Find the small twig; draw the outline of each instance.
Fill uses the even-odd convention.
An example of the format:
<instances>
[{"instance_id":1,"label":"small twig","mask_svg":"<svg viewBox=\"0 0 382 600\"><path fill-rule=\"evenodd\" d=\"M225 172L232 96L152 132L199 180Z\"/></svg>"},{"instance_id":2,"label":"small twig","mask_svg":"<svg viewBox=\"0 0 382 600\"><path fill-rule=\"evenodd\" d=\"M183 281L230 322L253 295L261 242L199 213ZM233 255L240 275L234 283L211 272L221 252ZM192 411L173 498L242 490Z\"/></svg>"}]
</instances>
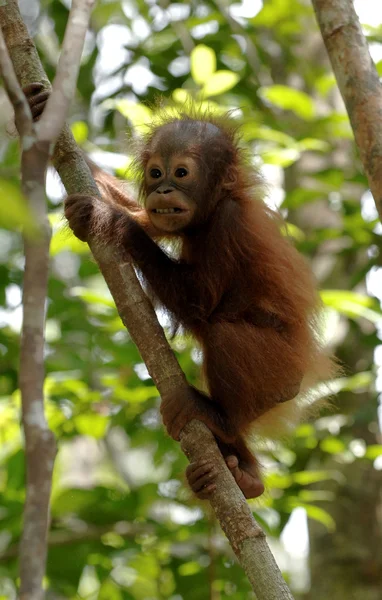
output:
<instances>
[{"instance_id":1,"label":"small twig","mask_svg":"<svg viewBox=\"0 0 382 600\"><path fill-rule=\"evenodd\" d=\"M20 387L22 399L22 418L24 427L27 480L23 531L20 546L20 600L43 600L42 582L45 572L51 484L56 447L54 437L49 429L44 412L43 384L44 380L44 346L45 312L49 263L50 226L47 217L45 190L45 174L49 158L49 150L58 136L65 121L70 98L74 93L84 39L88 24L90 9L93 2L77 0L70 14L70 27L59 67L48 114L43 117L38 128L34 126L30 109L20 86L1 31L0 36L0 64L5 86L15 110L15 119L22 143L21 174L23 191L28 200L39 234L36 239L24 238L25 256L25 266L23 292L23 320L20 356ZM71 44L70 35L75 39Z\"/></svg>"},{"instance_id":2,"label":"small twig","mask_svg":"<svg viewBox=\"0 0 382 600\"><path fill-rule=\"evenodd\" d=\"M62 130L67 114L69 106L75 92L85 38L86 33L88 29L91 11L95 0L73 0L66 29L62 48L55 78L53 84L53 89L38 125L39 139L44 140L55 141Z\"/></svg>"},{"instance_id":3,"label":"small twig","mask_svg":"<svg viewBox=\"0 0 382 600\"><path fill-rule=\"evenodd\" d=\"M17 80L1 31L0 36L0 60L5 87L14 106L17 126L22 140L22 188L29 201L30 207L40 235L34 240L24 238L25 252L25 269L23 291L23 319L20 354L20 373L19 378L22 401L22 417L24 429L27 474L26 499L24 510L24 525L20 549L20 577L21 581L20 598L24 600L39 600L43 598L42 581L45 573L46 553L46 541L49 522L49 504L54 458L56 450L54 438L48 427L44 413L43 393L44 371L44 343L45 309L47 287L50 231L45 212L45 171L48 157L44 147L39 146L32 120L31 112Z\"/></svg>"},{"instance_id":4,"label":"small twig","mask_svg":"<svg viewBox=\"0 0 382 600\"><path fill-rule=\"evenodd\" d=\"M214 2L217 8L226 19L232 31L237 34L241 35L244 39L247 47L246 50L246 57L248 64L251 68L252 76L257 85L265 85L265 83L260 80L261 69L262 65L258 57L258 53L256 47L248 33L242 25L232 17L229 11L229 0L215 0Z\"/></svg>"},{"instance_id":5,"label":"small twig","mask_svg":"<svg viewBox=\"0 0 382 600\"><path fill-rule=\"evenodd\" d=\"M356 142L373 197L381 220L382 220L382 111L382 87L357 15L352 0L312 0L316 16L340 91L346 106Z\"/></svg>"},{"instance_id":6,"label":"small twig","mask_svg":"<svg viewBox=\"0 0 382 600\"><path fill-rule=\"evenodd\" d=\"M193 39L187 27L183 21L171 21L171 26L173 30L174 30L180 41L184 51L187 56L191 54L192 51L195 46ZM158 3L161 8L166 12L170 5L170 0L159 0Z\"/></svg>"},{"instance_id":7,"label":"small twig","mask_svg":"<svg viewBox=\"0 0 382 600\"><path fill-rule=\"evenodd\" d=\"M14 70L5 42L2 30L0 29L0 72L3 79L4 85L9 98L14 108L15 114L15 123L20 136L32 135L33 127L33 122L31 112L27 101L21 89Z\"/></svg>"}]
</instances>

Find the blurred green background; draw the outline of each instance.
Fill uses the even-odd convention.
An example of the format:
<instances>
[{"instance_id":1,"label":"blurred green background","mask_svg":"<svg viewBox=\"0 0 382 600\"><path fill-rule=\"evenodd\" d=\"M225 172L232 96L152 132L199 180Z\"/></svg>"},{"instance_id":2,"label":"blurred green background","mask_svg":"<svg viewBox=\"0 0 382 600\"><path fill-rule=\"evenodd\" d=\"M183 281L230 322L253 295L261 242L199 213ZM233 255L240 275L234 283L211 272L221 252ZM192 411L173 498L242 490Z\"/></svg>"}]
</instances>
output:
<instances>
[{"instance_id":1,"label":"blurred green background","mask_svg":"<svg viewBox=\"0 0 382 600\"><path fill-rule=\"evenodd\" d=\"M333 407L314 422L300 425L292 439L265 447L261 455L268 490L262 499L251 504L296 598L307 600L380 600L382 596L382 446L378 416L378 366L382 364L380 300L382 296L381 229L353 141L352 134L308 0L216 0L172 2L165 0L98 1L92 17L70 120L76 140L100 165L129 178L130 142L145 126L159 97L182 105L190 96L219 112L230 110L242 126L242 138L268 182L267 202L282 209L298 248L308 257L322 288L327 341L345 365L345 375L334 383ZM208 509L192 499L183 482L187 462L176 443L165 435L158 412L159 398L136 349L123 327L88 248L62 227L62 187L53 171L48 171L49 212L54 230L47 311L46 352L46 413L59 445L52 492L52 519L46 580L47 600L69 599L104 600L247 600L254 595ZM0 599L15 600L17 585L17 552L25 494L23 444L20 428L20 397L17 384L23 256L20 228L29 218L19 188L19 145L12 133L12 112L4 90L0 87L0 303ZM48 74L53 79L68 14L68 0L24 0L19 2ZM355 2L378 69L382 76L382 6L374 0ZM179 336L172 342L188 380L198 385L200 355L190 339Z\"/></svg>"}]
</instances>

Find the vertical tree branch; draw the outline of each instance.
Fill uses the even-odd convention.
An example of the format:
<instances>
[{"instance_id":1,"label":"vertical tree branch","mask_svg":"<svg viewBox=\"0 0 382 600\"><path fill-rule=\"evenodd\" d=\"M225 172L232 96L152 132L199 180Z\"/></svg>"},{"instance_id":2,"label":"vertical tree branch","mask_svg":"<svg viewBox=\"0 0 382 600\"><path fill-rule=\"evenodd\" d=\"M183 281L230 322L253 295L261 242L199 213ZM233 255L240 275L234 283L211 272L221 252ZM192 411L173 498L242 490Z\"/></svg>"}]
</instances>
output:
<instances>
[{"instance_id":1,"label":"vertical tree branch","mask_svg":"<svg viewBox=\"0 0 382 600\"><path fill-rule=\"evenodd\" d=\"M352 0L312 0L313 5L323 38L341 94L345 103L363 165L376 205L379 215L382 221L382 87L374 64L371 58L366 40L363 34Z\"/></svg>"},{"instance_id":2,"label":"vertical tree branch","mask_svg":"<svg viewBox=\"0 0 382 600\"><path fill-rule=\"evenodd\" d=\"M293 600L266 542L264 534L254 519L250 509L227 467L211 433L204 424L194 421L186 426L182 433L182 448L192 460L198 460L201 452L219 466L216 491L211 500L211 504L238 558L246 572L259 600ZM136 344L155 384L162 395L171 395L176 389L178 394L187 384L184 376L158 322L150 302L140 286L128 256L120 254L108 247L98 247L93 243L91 249L98 263L112 294L122 320ZM0 7L0 18L17 76L23 86L37 80L49 85L35 49L19 13L16 0L7 0L7 4ZM65 127L56 144L53 160L68 193L79 192L100 195L82 154L75 143L69 129Z\"/></svg>"},{"instance_id":3,"label":"vertical tree branch","mask_svg":"<svg viewBox=\"0 0 382 600\"><path fill-rule=\"evenodd\" d=\"M47 215L45 191L45 175L49 157L49 151L58 136L66 118L70 97L74 93L84 39L90 15L91 0L77 0L69 17L69 34L77 39L71 45L68 37L61 58L53 91L50 113L44 114L38 127L34 126L28 104L19 84L5 44L3 34L0 29L0 66L6 90L14 107L16 125L20 134L22 150L21 167L22 190L27 198L37 229L36 237L32 239L24 236L25 264L23 291L23 320L21 340L19 380L22 400L22 419L24 428L27 477L23 532L20 547L20 600L43 600L42 581L45 573L51 485L56 447L54 437L48 427L44 412L43 386L44 382L44 341L45 315L49 262L49 248L51 232Z\"/></svg>"},{"instance_id":4,"label":"vertical tree branch","mask_svg":"<svg viewBox=\"0 0 382 600\"><path fill-rule=\"evenodd\" d=\"M65 32L63 44L53 85L53 91L49 98L45 109L39 124L39 138L42 140L48 139L55 142L59 135L63 127L70 103L74 94L80 66L80 62L86 34L89 25L90 15L95 0L73 0L68 22Z\"/></svg>"},{"instance_id":5,"label":"vertical tree branch","mask_svg":"<svg viewBox=\"0 0 382 600\"><path fill-rule=\"evenodd\" d=\"M21 342L19 379L22 401L22 419L24 428L27 478L23 533L20 548L20 577L21 581L20 596L22 600L41 600L43 596L41 584L45 571L47 535L49 519L49 507L51 484L55 452L55 442L47 424L44 413L43 392L44 370L44 333L46 296L48 272L50 231L45 211L45 170L48 158L45 145L37 149L37 138L29 107L19 85L0 30L0 62L2 75L6 89L15 109L16 123L21 138L22 152L22 188L28 199L38 232L35 239L24 238L25 256L25 270L23 292L23 320Z\"/></svg>"}]
</instances>

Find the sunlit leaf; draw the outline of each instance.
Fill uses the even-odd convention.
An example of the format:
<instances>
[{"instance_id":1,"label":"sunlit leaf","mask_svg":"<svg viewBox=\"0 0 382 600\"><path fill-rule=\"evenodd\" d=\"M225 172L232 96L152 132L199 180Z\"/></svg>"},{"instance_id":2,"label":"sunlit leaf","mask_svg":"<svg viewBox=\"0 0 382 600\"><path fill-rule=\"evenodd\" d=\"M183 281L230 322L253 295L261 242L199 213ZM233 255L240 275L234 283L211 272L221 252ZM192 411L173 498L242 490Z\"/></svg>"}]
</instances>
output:
<instances>
[{"instance_id":1,"label":"sunlit leaf","mask_svg":"<svg viewBox=\"0 0 382 600\"><path fill-rule=\"evenodd\" d=\"M365 457L369 459L374 460L380 456L382 456L382 445L380 444L375 444L373 445L369 445L366 450L365 455Z\"/></svg>"},{"instance_id":2,"label":"sunlit leaf","mask_svg":"<svg viewBox=\"0 0 382 600\"><path fill-rule=\"evenodd\" d=\"M169 49L174 44L178 41L178 39L174 31L166 27L166 30L150 35L143 45L145 52L150 53L156 55L165 51Z\"/></svg>"},{"instance_id":3,"label":"sunlit leaf","mask_svg":"<svg viewBox=\"0 0 382 600\"><path fill-rule=\"evenodd\" d=\"M218 95L228 91L234 87L238 82L240 78L237 74L231 71L225 70L221 70L214 73L205 84L201 91L201 97L208 97Z\"/></svg>"},{"instance_id":4,"label":"sunlit leaf","mask_svg":"<svg viewBox=\"0 0 382 600\"><path fill-rule=\"evenodd\" d=\"M298 495L302 502L320 502L327 501L327 502L335 500L335 493L328 490L308 490L302 489Z\"/></svg>"},{"instance_id":5,"label":"sunlit leaf","mask_svg":"<svg viewBox=\"0 0 382 600\"><path fill-rule=\"evenodd\" d=\"M200 44L193 49L191 53L191 74L194 81L199 85L205 84L216 71L216 56L214 50L203 44Z\"/></svg>"},{"instance_id":6,"label":"sunlit leaf","mask_svg":"<svg viewBox=\"0 0 382 600\"><path fill-rule=\"evenodd\" d=\"M331 515L326 511L322 508L314 505L307 502L302 502L302 498L299 496L297 497L291 497L287 499L287 506L289 511L291 511L295 508L304 508L306 512L308 517L323 524L329 531L335 531L335 522Z\"/></svg>"},{"instance_id":7,"label":"sunlit leaf","mask_svg":"<svg viewBox=\"0 0 382 600\"><path fill-rule=\"evenodd\" d=\"M306 239L306 235L305 232L296 225L292 223L288 222L286 224L286 234L291 238L298 242L302 242Z\"/></svg>"},{"instance_id":8,"label":"sunlit leaf","mask_svg":"<svg viewBox=\"0 0 382 600\"><path fill-rule=\"evenodd\" d=\"M99 414L95 413L90 413L86 414L77 415L74 419L74 424L78 432L78 433L99 439L104 437L107 428L108 422L108 418Z\"/></svg>"},{"instance_id":9,"label":"sunlit leaf","mask_svg":"<svg viewBox=\"0 0 382 600\"><path fill-rule=\"evenodd\" d=\"M71 130L76 142L80 145L81 145L87 140L88 136L88 126L86 122L82 121L76 121L72 123L71 124Z\"/></svg>"},{"instance_id":10,"label":"sunlit leaf","mask_svg":"<svg viewBox=\"0 0 382 600\"><path fill-rule=\"evenodd\" d=\"M330 144L326 141L313 138L304 138L297 143L301 151L311 151L328 152L330 149Z\"/></svg>"},{"instance_id":11,"label":"sunlit leaf","mask_svg":"<svg viewBox=\"0 0 382 600\"><path fill-rule=\"evenodd\" d=\"M295 435L297 437L308 437L314 435L315 435L315 429L313 425L308 423L303 423L303 424L299 426L296 430Z\"/></svg>"},{"instance_id":12,"label":"sunlit leaf","mask_svg":"<svg viewBox=\"0 0 382 600\"><path fill-rule=\"evenodd\" d=\"M180 575L185 576L193 575L197 573L201 570L201 566L198 562L194 561L188 561L190 562L186 562L180 566L178 570Z\"/></svg>"},{"instance_id":13,"label":"sunlit leaf","mask_svg":"<svg viewBox=\"0 0 382 600\"><path fill-rule=\"evenodd\" d=\"M314 118L315 114L315 107L312 99L305 92L283 85L274 85L272 86L260 88L259 93L263 98L272 104L284 110L290 110L300 117L305 120L310 120Z\"/></svg>"},{"instance_id":14,"label":"sunlit leaf","mask_svg":"<svg viewBox=\"0 0 382 600\"><path fill-rule=\"evenodd\" d=\"M323 290L321 293L321 297L325 305L330 307L351 318L357 318L361 317L369 320L374 323L382 323L382 311L378 307L374 299L368 296L355 292L344 290Z\"/></svg>"},{"instance_id":15,"label":"sunlit leaf","mask_svg":"<svg viewBox=\"0 0 382 600\"><path fill-rule=\"evenodd\" d=\"M326 511L322 508L314 505L304 503L301 505L306 511L308 517L322 524L331 532L335 531L336 526L335 522L332 516Z\"/></svg>"},{"instance_id":16,"label":"sunlit leaf","mask_svg":"<svg viewBox=\"0 0 382 600\"><path fill-rule=\"evenodd\" d=\"M113 2L101 3L97 3L92 12L92 23L97 25L98 28L104 27L111 20L109 19L115 18L116 14L120 15L120 18L123 18L123 12L120 2L111 1Z\"/></svg>"},{"instance_id":17,"label":"sunlit leaf","mask_svg":"<svg viewBox=\"0 0 382 600\"><path fill-rule=\"evenodd\" d=\"M297 483L301 485L308 485L322 481L329 480L327 479L332 479L334 474L333 471L315 470L308 470L304 471L298 472L292 475L293 480Z\"/></svg>"},{"instance_id":18,"label":"sunlit leaf","mask_svg":"<svg viewBox=\"0 0 382 600\"><path fill-rule=\"evenodd\" d=\"M126 99L120 99L116 100L108 99L103 104L104 107L118 110L125 118L129 120L137 131L145 132L152 121L152 111L145 105L141 103L135 103Z\"/></svg>"},{"instance_id":19,"label":"sunlit leaf","mask_svg":"<svg viewBox=\"0 0 382 600\"><path fill-rule=\"evenodd\" d=\"M97 600L125 600L126 596L122 591L120 586L110 578L111 579L107 578L101 585L99 591L97 595Z\"/></svg>"},{"instance_id":20,"label":"sunlit leaf","mask_svg":"<svg viewBox=\"0 0 382 600\"><path fill-rule=\"evenodd\" d=\"M315 86L316 88L322 96L326 96L332 88L336 85L336 81L334 75L331 73L326 73L320 77L317 78L315 82Z\"/></svg>"},{"instance_id":21,"label":"sunlit leaf","mask_svg":"<svg viewBox=\"0 0 382 600\"><path fill-rule=\"evenodd\" d=\"M94 291L84 287L77 286L71 289L72 295L80 298L89 304L94 304L101 305L106 307L115 309L115 305L112 299L105 295L95 292Z\"/></svg>"},{"instance_id":22,"label":"sunlit leaf","mask_svg":"<svg viewBox=\"0 0 382 600\"><path fill-rule=\"evenodd\" d=\"M30 211L26 200L21 192L20 187L4 179L0 179L0 195L2 200L0 203L0 227L13 230L21 228L28 234L32 236L36 235L36 228L33 217Z\"/></svg>"},{"instance_id":23,"label":"sunlit leaf","mask_svg":"<svg viewBox=\"0 0 382 600\"><path fill-rule=\"evenodd\" d=\"M178 88L173 91L172 96L173 100L177 103L183 105L189 105L193 103L193 99L189 91L186 90L181 88Z\"/></svg>"},{"instance_id":24,"label":"sunlit leaf","mask_svg":"<svg viewBox=\"0 0 382 600\"><path fill-rule=\"evenodd\" d=\"M50 252L51 256L55 256L61 252L66 251L70 251L79 254L86 254L90 252L88 244L79 240L66 225L63 221L61 223L53 228L53 233L50 246ZM49 215L51 223L57 222L56 215Z\"/></svg>"},{"instance_id":25,"label":"sunlit leaf","mask_svg":"<svg viewBox=\"0 0 382 600\"><path fill-rule=\"evenodd\" d=\"M271 474L266 474L265 478L266 482L266 487L268 488L285 489L291 486L293 481L290 475L275 473L269 473Z\"/></svg>"},{"instance_id":26,"label":"sunlit leaf","mask_svg":"<svg viewBox=\"0 0 382 600\"><path fill-rule=\"evenodd\" d=\"M298 144L294 138L279 130L264 126L260 126L250 121L244 123L241 128L241 132L243 133L243 139L248 140L264 140L273 142L288 147L295 146Z\"/></svg>"},{"instance_id":27,"label":"sunlit leaf","mask_svg":"<svg viewBox=\"0 0 382 600\"><path fill-rule=\"evenodd\" d=\"M286 167L289 166L295 162L300 158L300 153L297 148L281 148L277 149L266 151L260 153L264 163L278 165L282 167Z\"/></svg>"},{"instance_id":28,"label":"sunlit leaf","mask_svg":"<svg viewBox=\"0 0 382 600\"><path fill-rule=\"evenodd\" d=\"M361 392L367 390L373 383L375 379L375 375L372 372L369 371L365 372L360 372L348 377L341 377L330 381L330 389L332 394L336 394L341 391L357 391Z\"/></svg>"},{"instance_id":29,"label":"sunlit leaf","mask_svg":"<svg viewBox=\"0 0 382 600\"><path fill-rule=\"evenodd\" d=\"M346 450L346 446L340 438L334 437L328 437L320 442L320 447L322 451L332 454L337 454L342 452Z\"/></svg>"},{"instance_id":30,"label":"sunlit leaf","mask_svg":"<svg viewBox=\"0 0 382 600\"><path fill-rule=\"evenodd\" d=\"M105 375L101 378L101 382L105 387L113 389L113 397L119 400L123 400L132 404L137 404L145 402L150 399L158 397L159 394L155 386L151 386L143 385L135 387L127 387L118 376L110 375Z\"/></svg>"},{"instance_id":31,"label":"sunlit leaf","mask_svg":"<svg viewBox=\"0 0 382 600\"><path fill-rule=\"evenodd\" d=\"M261 8L256 16L252 19L252 23L257 26L263 26L271 28L276 25L281 21L283 21L290 17L290 4L282 0L274 0L270 3L265 3L263 2L258 4L258 7Z\"/></svg>"}]
</instances>

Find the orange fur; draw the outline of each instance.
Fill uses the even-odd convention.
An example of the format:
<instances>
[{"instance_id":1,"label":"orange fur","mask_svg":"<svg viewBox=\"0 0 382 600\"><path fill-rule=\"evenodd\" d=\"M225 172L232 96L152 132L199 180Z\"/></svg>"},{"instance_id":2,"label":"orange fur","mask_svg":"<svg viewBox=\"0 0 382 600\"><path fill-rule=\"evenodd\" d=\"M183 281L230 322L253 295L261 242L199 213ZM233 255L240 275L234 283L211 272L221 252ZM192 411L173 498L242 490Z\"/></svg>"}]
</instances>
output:
<instances>
[{"instance_id":1,"label":"orange fur","mask_svg":"<svg viewBox=\"0 0 382 600\"><path fill-rule=\"evenodd\" d=\"M72 230L83 241L94 235L103 243L121 245L128 251L143 274L153 295L170 313L174 322L193 334L202 346L204 357L204 369L209 395L190 387L163 400L161 409L164 422L170 434L177 439L186 422L194 418L204 421L216 436L224 455L238 454L241 469L248 473L242 488L247 497L261 493L257 463L244 441L252 431L278 435L290 431L309 406L309 388L317 382L328 379L333 371L333 364L322 347L319 325L320 303L314 279L305 261L281 231L283 223L280 217L262 201L263 182L240 148L236 125L228 116L221 118L192 112L164 118L152 127L137 153L137 169L141 179L140 192L141 206L123 189L118 181L89 163L103 196L103 200L77 194L66 199L65 212ZM34 83L24 89L35 120L42 114L48 94L39 83ZM169 257L152 239L170 236L182 242L179 260ZM174 217L163 217L163 207L170 207ZM188 177L176 174L179 164Z\"/></svg>"},{"instance_id":2,"label":"orange fur","mask_svg":"<svg viewBox=\"0 0 382 600\"><path fill-rule=\"evenodd\" d=\"M182 246L180 262L192 265L197 274L193 279L196 289L172 291L159 264L149 266L153 260L144 249L130 246L133 256L147 278L154 293L172 313L173 318L198 339L204 352L204 369L208 390L214 403L218 403L229 421L226 431L248 434L251 430L281 435L290 431L310 408L308 389L317 382L328 379L333 371L333 363L324 350L320 337L319 318L321 307L315 281L306 262L282 232L283 222L280 215L271 210L262 200L263 182L251 166L238 142L236 124L226 118L182 114L177 118L170 115L154 126L143 140L137 159L137 168L141 175L140 197L144 199L146 194L145 167L155 151L167 155L178 150L177 138L185 138L188 144L184 149L197 158L200 171L200 196L197 200L202 223L189 233L181 232ZM116 197L113 188L109 188L110 201ZM124 235L124 225L120 224L120 239ZM220 431L221 439L233 438ZM187 418L192 418L192 412L185 411ZM125 206L131 210L130 200ZM118 231L113 229L114 240Z\"/></svg>"}]
</instances>

